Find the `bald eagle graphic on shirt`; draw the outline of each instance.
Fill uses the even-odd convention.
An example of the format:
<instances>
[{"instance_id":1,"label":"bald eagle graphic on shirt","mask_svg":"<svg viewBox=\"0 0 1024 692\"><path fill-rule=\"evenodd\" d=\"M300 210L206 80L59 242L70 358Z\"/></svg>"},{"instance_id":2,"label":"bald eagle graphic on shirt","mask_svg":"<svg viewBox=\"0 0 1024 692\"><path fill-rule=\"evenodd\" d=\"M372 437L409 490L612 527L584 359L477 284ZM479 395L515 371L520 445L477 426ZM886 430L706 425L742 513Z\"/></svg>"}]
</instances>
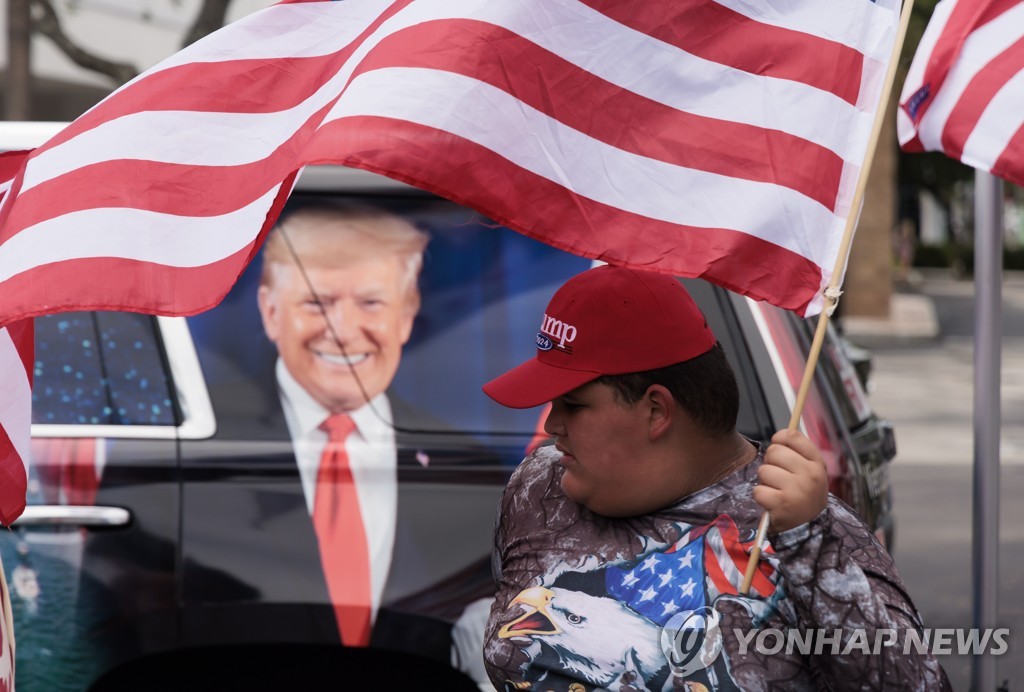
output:
<instances>
[{"instance_id":1,"label":"bald eagle graphic on shirt","mask_svg":"<svg viewBox=\"0 0 1024 692\"><path fill-rule=\"evenodd\" d=\"M666 625L689 621L687 616L711 606L720 598L737 596L748 556L735 523L724 514L707 525L695 528L681 525L682 537L671 545L651 550L626 563L606 565L592 571L564 571L553 577L542 577L542 585L523 590L511 601L509 609L518 609L519 615L499 629L498 636L524 646L528 657L524 673L533 682L544 681L546 688L557 680L585 681L595 688L642 690L688 689L728 690L737 689L728 672L727 661L721 660L709 669L689 672L684 679L668 662L661 634ZM769 558L757 572L751 595L766 598L773 594L778 578Z\"/></svg>"}]
</instances>

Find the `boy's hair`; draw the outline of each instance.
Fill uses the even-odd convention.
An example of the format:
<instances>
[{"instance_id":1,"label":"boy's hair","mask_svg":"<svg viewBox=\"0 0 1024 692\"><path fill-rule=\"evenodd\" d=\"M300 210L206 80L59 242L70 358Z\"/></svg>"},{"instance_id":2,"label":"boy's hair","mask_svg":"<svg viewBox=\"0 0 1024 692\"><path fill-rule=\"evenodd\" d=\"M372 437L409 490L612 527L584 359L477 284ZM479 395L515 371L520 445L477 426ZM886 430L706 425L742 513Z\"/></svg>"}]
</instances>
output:
<instances>
[{"instance_id":1,"label":"boy's hair","mask_svg":"<svg viewBox=\"0 0 1024 692\"><path fill-rule=\"evenodd\" d=\"M658 369L620 375L608 375L600 377L595 381L611 387L621 401L630 404L637 403L651 385L658 384L665 386L672 394L677 403L687 412L702 429L711 434L718 435L727 434L735 428L739 407L739 391L735 375L719 342L710 351L689 360Z\"/></svg>"}]
</instances>

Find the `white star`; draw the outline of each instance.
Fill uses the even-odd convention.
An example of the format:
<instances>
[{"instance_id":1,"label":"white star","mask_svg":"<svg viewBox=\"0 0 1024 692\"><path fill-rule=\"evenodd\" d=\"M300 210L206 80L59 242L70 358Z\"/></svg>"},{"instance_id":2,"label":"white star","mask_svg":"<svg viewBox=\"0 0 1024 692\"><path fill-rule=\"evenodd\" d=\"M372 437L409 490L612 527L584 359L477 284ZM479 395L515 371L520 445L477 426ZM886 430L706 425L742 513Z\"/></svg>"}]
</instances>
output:
<instances>
[{"instance_id":1,"label":"white star","mask_svg":"<svg viewBox=\"0 0 1024 692\"><path fill-rule=\"evenodd\" d=\"M656 573L657 561L657 555L652 555L644 561L642 565L642 569L649 570Z\"/></svg>"},{"instance_id":2,"label":"white star","mask_svg":"<svg viewBox=\"0 0 1024 692\"><path fill-rule=\"evenodd\" d=\"M653 599L656 594L656 592L653 588L649 587L641 592L641 597L638 602L642 602Z\"/></svg>"},{"instance_id":3,"label":"white star","mask_svg":"<svg viewBox=\"0 0 1024 692\"><path fill-rule=\"evenodd\" d=\"M697 583L691 578L684 584L679 587L681 588L683 597L689 597L693 595L693 591Z\"/></svg>"},{"instance_id":4,"label":"white star","mask_svg":"<svg viewBox=\"0 0 1024 692\"><path fill-rule=\"evenodd\" d=\"M633 572L629 572L623 579L622 584L627 587L632 585L639 581Z\"/></svg>"},{"instance_id":5,"label":"white star","mask_svg":"<svg viewBox=\"0 0 1024 692\"><path fill-rule=\"evenodd\" d=\"M660 586L664 587L668 582L672 580L673 576L672 570L668 568L668 570L660 575Z\"/></svg>"},{"instance_id":6,"label":"white star","mask_svg":"<svg viewBox=\"0 0 1024 692\"><path fill-rule=\"evenodd\" d=\"M688 550L685 555L680 558L679 563L680 567L686 568L692 566L692 561L695 556L694 552Z\"/></svg>"},{"instance_id":7,"label":"white star","mask_svg":"<svg viewBox=\"0 0 1024 692\"><path fill-rule=\"evenodd\" d=\"M663 604L663 610L662 614L663 616L678 610L678 606L672 601Z\"/></svg>"}]
</instances>

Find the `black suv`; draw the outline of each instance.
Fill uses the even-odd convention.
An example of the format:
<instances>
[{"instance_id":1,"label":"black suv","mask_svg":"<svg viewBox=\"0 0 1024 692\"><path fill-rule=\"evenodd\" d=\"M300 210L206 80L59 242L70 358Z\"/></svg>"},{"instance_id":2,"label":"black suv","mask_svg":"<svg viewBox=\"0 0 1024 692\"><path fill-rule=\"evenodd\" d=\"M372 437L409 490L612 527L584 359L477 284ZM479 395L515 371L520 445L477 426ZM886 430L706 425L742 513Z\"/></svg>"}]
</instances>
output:
<instances>
[{"instance_id":1,"label":"black suv","mask_svg":"<svg viewBox=\"0 0 1024 692\"><path fill-rule=\"evenodd\" d=\"M487 689L472 635L492 591L489 555L494 514L504 483L528 446L534 443L542 410L506 410L482 395L480 384L532 355L538 319L556 287L591 264L500 227L462 207L384 179L354 171L324 168L305 171L292 202L328 197L352 199L402 215L431 235L420 282L423 302L390 392L429 411L432 421L399 435L397 477L397 515L392 563L369 649L340 647L289 437L262 416L276 352L263 331L255 299L260 269L258 258L219 307L192 318L165 318L127 313L70 313L37 318L29 509L0 543L11 591L17 634L18 692L85 690L348 688ZM887 465L895 453L891 427L871 413L861 384L838 342L830 335L804 415L804 427L827 456L833 491L863 515L883 540L891 538L891 504ZM686 280L736 369L743 395L738 428L751 438L763 439L786 425L813 324L703 282Z\"/></svg>"}]
</instances>

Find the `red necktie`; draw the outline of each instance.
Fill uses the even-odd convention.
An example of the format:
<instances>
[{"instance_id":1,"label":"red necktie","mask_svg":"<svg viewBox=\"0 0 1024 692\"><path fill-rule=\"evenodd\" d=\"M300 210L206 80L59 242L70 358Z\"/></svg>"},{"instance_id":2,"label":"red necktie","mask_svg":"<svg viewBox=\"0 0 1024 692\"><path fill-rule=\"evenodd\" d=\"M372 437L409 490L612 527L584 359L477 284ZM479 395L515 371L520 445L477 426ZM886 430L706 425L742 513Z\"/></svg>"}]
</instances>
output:
<instances>
[{"instance_id":1,"label":"red necktie","mask_svg":"<svg viewBox=\"0 0 1024 692\"><path fill-rule=\"evenodd\" d=\"M353 422L346 414L335 414L326 419L320 427L328 432L329 438L321 458L318 474L313 509L313 521L318 539L321 558L331 600L334 606L342 642L347 646L365 647L369 644L371 624L371 593L369 552L358 498L345 445L346 437L356 428Z\"/></svg>"}]
</instances>

